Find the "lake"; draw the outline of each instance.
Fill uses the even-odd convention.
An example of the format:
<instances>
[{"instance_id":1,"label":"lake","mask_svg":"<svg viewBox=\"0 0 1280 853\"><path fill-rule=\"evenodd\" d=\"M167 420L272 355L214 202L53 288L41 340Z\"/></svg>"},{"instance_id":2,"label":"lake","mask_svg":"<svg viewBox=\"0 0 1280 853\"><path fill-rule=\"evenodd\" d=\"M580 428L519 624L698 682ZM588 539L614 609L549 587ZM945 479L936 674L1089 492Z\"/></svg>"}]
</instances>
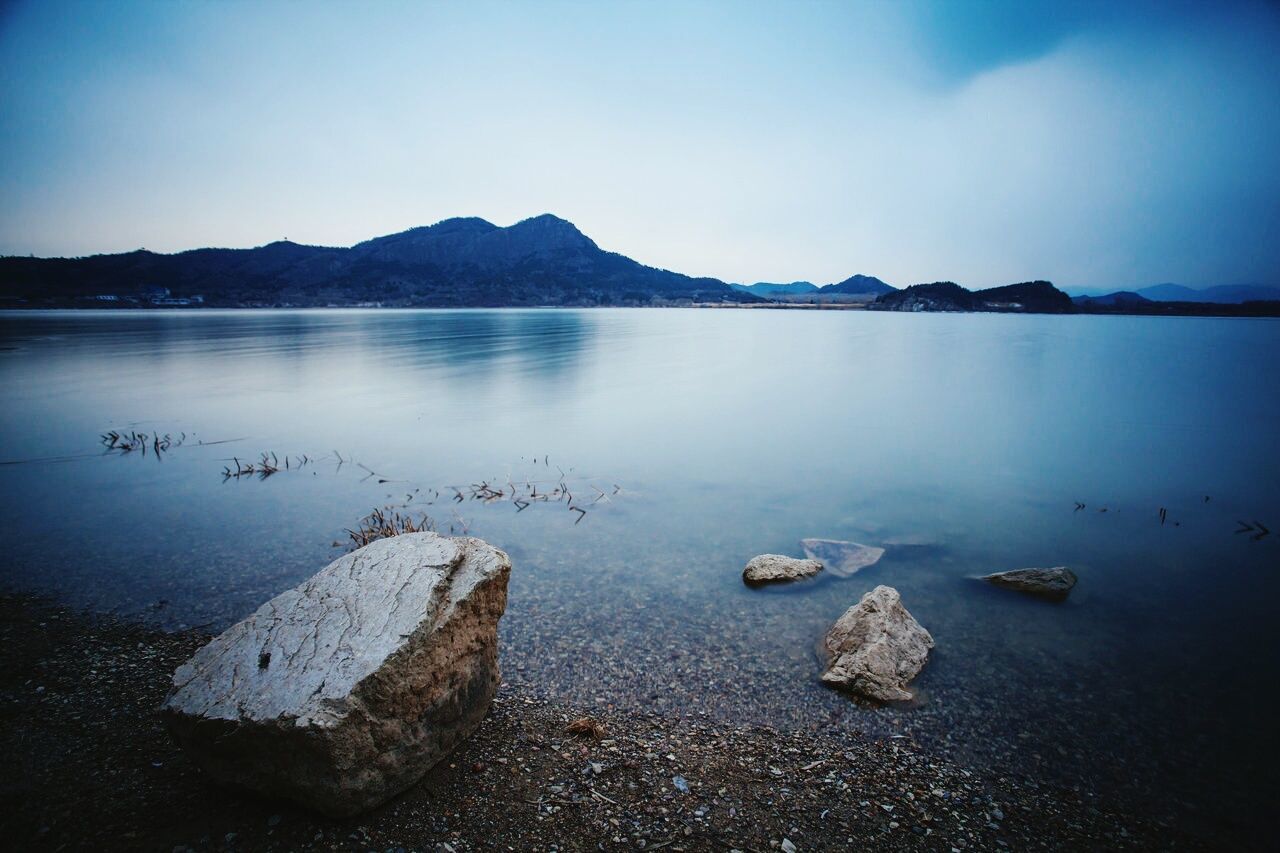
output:
<instances>
[{"instance_id":1,"label":"lake","mask_svg":"<svg viewBox=\"0 0 1280 853\"><path fill-rule=\"evenodd\" d=\"M0 313L0 522L3 587L177 628L221 629L342 554L350 530L376 506L430 518L442 533L468 531L510 552L514 564L500 655L506 681L583 707L612 706L790 729L839 728L914 739L984 772L1028 777L1164 816L1205 833L1259 831L1276 794L1278 645L1268 633L1280 591L1280 320L915 314L838 311L630 310L15 312ZM873 708L821 686L815 643L843 611L880 583L892 585L937 642L910 706ZM742 565L760 552L799 555L805 536L892 546L882 562L848 579L828 578L782 590L743 587ZM1081 580L1066 603L1054 605L983 585L972 576L1015 567L1069 565ZM147 432L147 453L107 448L101 434ZM266 454L284 471L226 476ZM156 453L153 436L168 434L170 449Z\"/></svg>"}]
</instances>

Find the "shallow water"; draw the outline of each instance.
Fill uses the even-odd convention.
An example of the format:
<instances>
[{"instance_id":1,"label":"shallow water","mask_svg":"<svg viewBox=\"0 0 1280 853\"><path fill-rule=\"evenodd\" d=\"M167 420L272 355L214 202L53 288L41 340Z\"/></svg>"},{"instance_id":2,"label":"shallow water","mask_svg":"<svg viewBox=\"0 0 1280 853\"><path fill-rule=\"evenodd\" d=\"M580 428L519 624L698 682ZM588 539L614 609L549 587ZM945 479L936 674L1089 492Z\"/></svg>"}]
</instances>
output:
<instances>
[{"instance_id":1,"label":"shallow water","mask_svg":"<svg viewBox=\"0 0 1280 853\"><path fill-rule=\"evenodd\" d=\"M1280 576L1280 381L1280 323L1272 320L669 310L112 312L0 313L0 529L5 541L2 584L165 624L223 627L326 564L357 519L377 505L407 502L446 531L466 529L511 552L515 565L502 632L504 677L573 702L709 714L725 720L910 734L981 768L1076 786L1215 831L1251 830L1276 792L1274 713L1280 657L1270 633ZM877 583L892 584L937 641L913 707L870 709L821 687L813 644L836 617ZM760 552L799 554L799 539L812 536L898 545L874 568L785 590L747 590L739 578L744 561ZM1068 564L1081 579L1067 604L1050 605L971 581L977 572ZM455 501L448 485L551 490L563 479L584 517L563 502ZM183 445L161 454L105 452L97 437L110 428L187 435ZM312 461L267 478L223 479L223 467L268 452ZM1234 530L1256 519L1277 532L1261 539Z\"/></svg>"}]
</instances>

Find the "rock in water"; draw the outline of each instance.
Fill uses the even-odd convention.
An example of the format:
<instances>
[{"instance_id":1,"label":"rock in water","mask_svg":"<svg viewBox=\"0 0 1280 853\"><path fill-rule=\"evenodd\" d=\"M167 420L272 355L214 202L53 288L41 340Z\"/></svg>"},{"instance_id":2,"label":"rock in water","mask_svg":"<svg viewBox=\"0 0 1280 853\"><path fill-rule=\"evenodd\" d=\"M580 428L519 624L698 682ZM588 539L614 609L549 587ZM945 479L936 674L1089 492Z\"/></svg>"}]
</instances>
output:
<instances>
[{"instance_id":1,"label":"rock in water","mask_svg":"<svg viewBox=\"0 0 1280 853\"><path fill-rule=\"evenodd\" d=\"M749 585L757 585L798 580L815 576L823 570L823 563L813 559L801 559L775 554L764 554L752 558L747 564L743 573L743 580Z\"/></svg>"},{"instance_id":2,"label":"rock in water","mask_svg":"<svg viewBox=\"0 0 1280 853\"><path fill-rule=\"evenodd\" d=\"M845 612L830 629L823 642L829 665L821 677L824 682L844 687L879 701L900 701L912 699L912 694L904 688L921 670L934 643L931 636L902 605L897 590L882 584L863 596L859 603Z\"/></svg>"},{"instance_id":3,"label":"rock in water","mask_svg":"<svg viewBox=\"0 0 1280 853\"><path fill-rule=\"evenodd\" d=\"M992 584L1056 600L1064 600L1077 582L1077 577L1067 567L1055 567L1051 568L1026 568L990 574L980 578Z\"/></svg>"},{"instance_id":4,"label":"rock in water","mask_svg":"<svg viewBox=\"0 0 1280 853\"><path fill-rule=\"evenodd\" d=\"M276 597L206 645L177 670L162 712L177 741L216 779L272 797L287 798L331 815L351 815L374 806L410 786L475 728L487 712L498 683L497 624L505 608L510 562L506 554L480 540L416 533L379 540L338 559L304 583Z\"/></svg>"},{"instance_id":5,"label":"rock in water","mask_svg":"<svg viewBox=\"0 0 1280 853\"><path fill-rule=\"evenodd\" d=\"M810 538L801 540L802 548L808 558L821 562L828 571L840 577L849 577L861 570L878 562L885 553L885 549L851 542Z\"/></svg>"}]
</instances>

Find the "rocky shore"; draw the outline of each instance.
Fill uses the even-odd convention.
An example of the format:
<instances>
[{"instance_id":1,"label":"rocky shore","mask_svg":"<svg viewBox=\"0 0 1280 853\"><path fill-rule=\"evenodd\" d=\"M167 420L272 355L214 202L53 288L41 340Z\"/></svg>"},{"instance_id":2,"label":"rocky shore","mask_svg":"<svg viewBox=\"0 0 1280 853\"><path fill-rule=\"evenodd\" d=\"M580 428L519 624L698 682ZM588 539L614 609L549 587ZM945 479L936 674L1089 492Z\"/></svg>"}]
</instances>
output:
<instances>
[{"instance_id":1,"label":"rocky shore","mask_svg":"<svg viewBox=\"0 0 1280 853\"><path fill-rule=\"evenodd\" d=\"M0 750L9 757L9 770L0 784L0 829L16 849L258 850L333 849L371 850L636 849L773 851L864 848L943 850L1158 848L1195 849L1198 842L1169 826L1114 811L1073 791L981 774L933 755L907 738L872 739L856 731L783 733L766 727L726 725L692 708L662 714L633 710L592 711L600 738L565 731L584 711L504 684L476 733L403 795L365 815L340 821L216 787L172 742L157 713L175 668L210 638L198 632L162 633L135 623L69 611L29 597L0 596L0 639L5 649L0 677Z\"/></svg>"}]
</instances>

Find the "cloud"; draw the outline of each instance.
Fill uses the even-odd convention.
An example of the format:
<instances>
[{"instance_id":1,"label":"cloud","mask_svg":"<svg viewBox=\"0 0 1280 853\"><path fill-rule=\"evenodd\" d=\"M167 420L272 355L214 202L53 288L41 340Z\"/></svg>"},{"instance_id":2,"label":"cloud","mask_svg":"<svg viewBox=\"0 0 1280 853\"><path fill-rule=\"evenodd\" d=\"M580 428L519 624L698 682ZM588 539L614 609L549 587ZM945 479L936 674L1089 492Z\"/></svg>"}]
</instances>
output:
<instances>
[{"instance_id":1,"label":"cloud","mask_svg":"<svg viewBox=\"0 0 1280 853\"><path fill-rule=\"evenodd\" d=\"M548 210L573 220L601 245L651 264L734 280L837 280L864 271L898 284L942 278L978 285L1045 276L1068 285L1275 280L1280 264L1277 14L1266 6L1045 5L1006 7L971 4L374 5L357 14L339 3L299 17L293 4L161 4L116 8L40 3L10 13L0 41L0 250L47 254L259 244L277 238L339 245L455 215L478 215L503 224Z\"/></svg>"}]
</instances>

